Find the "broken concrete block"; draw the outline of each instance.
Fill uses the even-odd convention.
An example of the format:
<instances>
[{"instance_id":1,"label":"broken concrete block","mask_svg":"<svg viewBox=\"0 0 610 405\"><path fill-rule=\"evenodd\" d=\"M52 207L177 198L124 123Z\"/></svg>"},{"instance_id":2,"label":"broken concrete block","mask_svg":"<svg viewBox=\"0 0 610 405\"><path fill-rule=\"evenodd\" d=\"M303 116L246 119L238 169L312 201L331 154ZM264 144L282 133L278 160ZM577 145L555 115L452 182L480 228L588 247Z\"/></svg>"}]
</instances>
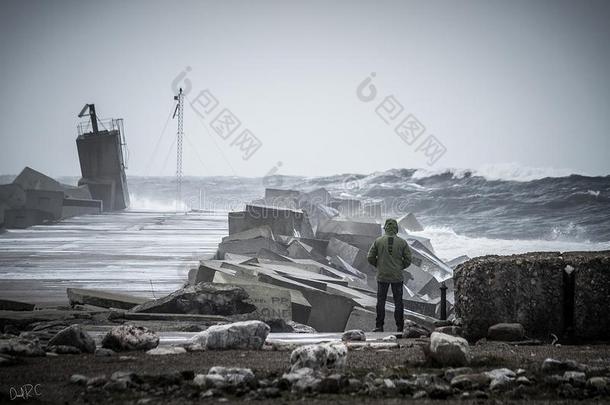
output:
<instances>
[{"instance_id":1,"label":"broken concrete block","mask_svg":"<svg viewBox=\"0 0 610 405\"><path fill-rule=\"evenodd\" d=\"M444 366L464 366L468 364L470 360L470 351L468 343L464 338L459 337L437 332L433 332L430 337L430 342L429 349L427 353L430 357L438 363Z\"/></svg>"},{"instance_id":2,"label":"broken concrete block","mask_svg":"<svg viewBox=\"0 0 610 405\"><path fill-rule=\"evenodd\" d=\"M341 340L344 341L366 341L366 336L364 331L360 329L347 329L342 335Z\"/></svg>"},{"instance_id":3,"label":"broken concrete block","mask_svg":"<svg viewBox=\"0 0 610 405\"><path fill-rule=\"evenodd\" d=\"M255 311L248 314L250 319L266 321L280 319L287 321L292 320L292 307L291 294L287 289L283 289L263 284L251 284L242 283L233 285L244 289L248 295L248 299L244 301L251 304L256 307ZM229 283L227 286L231 286Z\"/></svg>"},{"instance_id":4,"label":"broken concrete block","mask_svg":"<svg viewBox=\"0 0 610 405\"><path fill-rule=\"evenodd\" d=\"M313 259L313 247L306 244L298 240L294 240L287 246L288 255L290 258L299 259Z\"/></svg>"},{"instance_id":5,"label":"broken concrete block","mask_svg":"<svg viewBox=\"0 0 610 405\"><path fill-rule=\"evenodd\" d=\"M64 198L62 206L61 217L66 218L83 215L97 214L101 214L103 211L103 204L101 200L81 199L68 198Z\"/></svg>"},{"instance_id":6,"label":"broken concrete block","mask_svg":"<svg viewBox=\"0 0 610 405\"><path fill-rule=\"evenodd\" d=\"M329 239L337 235L341 234L364 235L377 237L381 236L381 225L374 223L361 222L346 220L335 220L333 219L321 224L316 231L316 238L321 239Z\"/></svg>"},{"instance_id":7,"label":"broken concrete block","mask_svg":"<svg viewBox=\"0 0 610 405\"><path fill-rule=\"evenodd\" d=\"M97 290L72 288L67 288L67 294L71 307L78 304L83 305L87 304L105 308L130 309L147 301L147 298L136 297L128 295Z\"/></svg>"},{"instance_id":8,"label":"broken concrete block","mask_svg":"<svg viewBox=\"0 0 610 405\"><path fill-rule=\"evenodd\" d=\"M241 232L248 229L264 225L268 225L272 230L276 234L309 237L313 237L313 232L306 213L300 210L296 210L254 205L246 205L245 210L240 212L229 212L229 234Z\"/></svg>"},{"instance_id":9,"label":"broken concrete block","mask_svg":"<svg viewBox=\"0 0 610 405\"><path fill-rule=\"evenodd\" d=\"M431 317L436 317L437 304L435 303L423 301L424 300L413 298L403 299L404 307L405 309L425 315Z\"/></svg>"},{"instance_id":10,"label":"broken concrete block","mask_svg":"<svg viewBox=\"0 0 610 405\"><path fill-rule=\"evenodd\" d=\"M411 264L405 271L409 274L405 276L405 286L410 290L417 294L421 290L432 280L436 280L432 275L424 271L418 266Z\"/></svg>"},{"instance_id":11,"label":"broken concrete block","mask_svg":"<svg viewBox=\"0 0 610 405\"><path fill-rule=\"evenodd\" d=\"M277 261L292 262L292 260L287 256L287 252L286 251L286 255L283 255L274 251L265 248L261 248L254 256L254 258L259 259Z\"/></svg>"},{"instance_id":12,"label":"broken concrete block","mask_svg":"<svg viewBox=\"0 0 610 405\"><path fill-rule=\"evenodd\" d=\"M35 225L44 224L45 222L52 221L53 219L52 215L48 213L34 209L18 208L4 209L4 226L8 229L24 229Z\"/></svg>"},{"instance_id":13,"label":"broken concrete block","mask_svg":"<svg viewBox=\"0 0 610 405\"><path fill-rule=\"evenodd\" d=\"M570 267L574 269L573 273L574 279L573 318L574 338L585 340L607 340L610 327L610 317L608 313L608 297L610 297L610 253L606 252L581 252L567 253L563 255L566 262L563 269L564 277L564 284L568 284Z\"/></svg>"},{"instance_id":14,"label":"broken concrete block","mask_svg":"<svg viewBox=\"0 0 610 405\"><path fill-rule=\"evenodd\" d=\"M288 253L285 247L272 239L264 237L256 237L251 239L241 239L222 241L218 246L218 254L219 258L224 258L224 253L232 253L251 256L255 256L261 249L265 249L281 255L287 255Z\"/></svg>"},{"instance_id":15,"label":"broken concrete block","mask_svg":"<svg viewBox=\"0 0 610 405\"><path fill-rule=\"evenodd\" d=\"M28 189L26 192L26 200L25 207L26 209L42 211L50 216L54 220L61 219L64 195L63 191L36 190L32 189Z\"/></svg>"},{"instance_id":16,"label":"broken concrete block","mask_svg":"<svg viewBox=\"0 0 610 405\"><path fill-rule=\"evenodd\" d=\"M383 210L383 203L381 202L368 202L364 204L363 203L362 209L365 215L371 218L380 219L382 218Z\"/></svg>"},{"instance_id":17,"label":"broken concrete block","mask_svg":"<svg viewBox=\"0 0 610 405\"><path fill-rule=\"evenodd\" d=\"M229 235L222 238L222 242L234 241L239 240L246 240L253 239L259 237L266 238L271 240L275 240L275 238L272 229L267 225L257 227L248 229L241 232L234 233Z\"/></svg>"},{"instance_id":18,"label":"broken concrete block","mask_svg":"<svg viewBox=\"0 0 610 405\"><path fill-rule=\"evenodd\" d=\"M48 342L48 346L71 346L77 348L80 352L87 353L94 353L96 346L94 339L83 329L81 325L75 324L60 331Z\"/></svg>"},{"instance_id":19,"label":"broken concrete block","mask_svg":"<svg viewBox=\"0 0 610 405\"><path fill-rule=\"evenodd\" d=\"M29 167L25 167L19 175L13 180L13 184L18 184L24 190L36 190L59 191L63 192L63 188L59 182Z\"/></svg>"},{"instance_id":20,"label":"broken concrete block","mask_svg":"<svg viewBox=\"0 0 610 405\"><path fill-rule=\"evenodd\" d=\"M413 213L409 213L402 216L398 219L398 225L407 231L417 232L425 230L422 226Z\"/></svg>"},{"instance_id":21,"label":"broken concrete block","mask_svg":"<svg viewBox=\"0 0 610 405\"><path fill-rule=\"evenodd\" d=\"M345 327L346 330L359 329L367 331L371 331L375 328L376 314L374 311L369 310L359 307L354 307L348 319L347 323ZM390 317L389 319L394 319Z\"/></svg>"},{"instance_id":22,"label":"broken concrete block","mask_svg":"<svg viewBox=\"0 0 610 405\"><path fill-rule=\"evenodd\" d=\"M337 269L344 272L349 275L353 276L361 280L366 284L369 278L367 274L357 269L342 258L338 256L331 256L330 261Z\"/></svg>"},{"instance_id":23,"label":"broken concrete block","mask_svg":"<svg viewBox=\"0 0 610 405\"><path fill-rule=\"evenodd\" d=\"M248 295L243 288L236 286L231 286L209 283L199 283L199 284L188 286L159 299L148 301L131 309L132 312L173 313L215 315L230 315L251 313L256 310L255 306L247 302Z\"/></svg>"},{"instance_id":24,"label":"broken concrete block","mask_svg":"<svg viewBox=\"0 0 610 405\"><path fill-rule=\"evenodd\" d=\"M290 358L291 368L291 372L305 368L309 368L314 370L325 369L339 369L344 368L347 360L347 347L342 343L323 343L319 344L302 346L296 349L292 352Z\"/></svg>"},{"instance_id":25,"label":"broken concrete block","mask_svg":"<svg viewBox=\"0 0 610 405\"><path fill-rule=\"evenodd\" d=\"M430 299L434 299L441 296L441 291L440 289L441 283L433 277L417 292L420 296L427 295ZM445 284L449 290L449 288L453 289L452 279L445 280Z\"/></svg>"},{"instance_id":26,"label":"broken concrete block","mask_svg":"<svg viewBox=\"0 0 610 405\"><path fill-rule=\"evenodd\" d=\"M473 259L459 266L454 272L456 317L461 319L465 337L474 340L485 337L491 325L506 322L517 322L522 324L530 336L546 338L552 333L560 337L564 329L563 304L563 270L565 263L558 253L549 252L509 256L484 256Z\"/></svg>"},{"instance_id":27,"label":"broken concrete block","mask_svg":"<svg viewBox=\"0 0 610 405\"><path fill-rule=\"evenodd\" d=\"M269 274L259 274L258 278L262 282L300 291L310 304L312 306L310 315L307 324L321 332L339 332L344 330L350 313L352 309L355 305L354 301L345 297L326 293L303 283L298 282L282 276L267 273ZM334 308L330 312L328 308Z\"/></svg>"},{"instance_id":28,"label":"broken concrete block","mask_svg":"<svg viewBox=\"0 0 610 405\"><path fill-rule=\"evenodd\" d=\"M300 291L282 287L275 285L263 283L259 283L261 285L281 291L285 291L289 294L291 305L292 320L299 323L305 324L308 322L311 311L311 306L310 304ZM254 284L251 279L245 279L238 276L230 276L224 273L216 273L216 277L214 278L214 282L227 284L242 285Z\"/></svg>"},{"instance_id":29,"label":"broken concrete block","mask_svg":"<svg viewBox=\"0 0 610 405\"><path fill-rule=\"evenodd\" d=\"M516 323L501 323L490 326L487 333L487 337L489 340L502 341L520 341L525 339L525 330L522 324Z\"/></svg>"},{"instance_id":30,"label":"broken concrete block","mask_svg":"<svg viewBox=\"0 0 610 405\"><path fill-rule=\"evenodd\" d=\"M18 301L8 300L4 299L0 299L0 310L5 311L5 310L12 311L30 311L34 310L35 306L34 304L26 303Z\"/></svg>"},{"instance_id":31,"label":"broken concrete block","mask_svg":"<svg viewBox=\"0 0 610 405\"><path fill-rule=\"evenodd\" d=\"M65 198L80 200L91 200L93 199L91 195L90 191L87 185L79 186L76 187L60 183L64 193Z\"/></svg>"},{"instance_id":32,"label":"broken concrete block","mask_svg":"<svg viewBox=\"0 0 610 405\"><path fill-rule=\"evenodd\" d=\"M266 188L264 196L265 199L282 198L286 198L297 199L301 195L300 191L294 190L284 189Z\"/></svg>"},{"instance_id":33,"label":"broken concrete block","mask_svg":"<svg viewBox=\"0 0 610 405\"><path fill-rule=\"evenodd\" d=\"M327 252L328 256L338 256L345 260L349 264L359 270L364 271L368 270L374 272L372 266L368 263L367 256L368 252L357 248L357 247L350 245L336 238L332 237L329 241Z\"/></svg>"}]
</instances>

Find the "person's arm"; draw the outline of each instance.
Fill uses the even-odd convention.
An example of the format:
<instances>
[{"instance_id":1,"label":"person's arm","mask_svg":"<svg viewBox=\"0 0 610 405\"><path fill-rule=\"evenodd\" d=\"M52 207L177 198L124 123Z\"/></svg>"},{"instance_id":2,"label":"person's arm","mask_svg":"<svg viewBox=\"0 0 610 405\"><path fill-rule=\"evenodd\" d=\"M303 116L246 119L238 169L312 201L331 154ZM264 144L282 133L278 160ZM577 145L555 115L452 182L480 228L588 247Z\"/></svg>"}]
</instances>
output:
<instances>
[{"instance_id":1,"label":"person's arm","mask_svg":"<svg viewBox=\"0 0 610 405\"><path fill-rule=\"evenodd\" d=\"M405 247L403 250L402 261L403 269L409 267L412 261L411 252L407 242L405 240Z\"/></svg>"},{"instance_id":2,"label":"person's arm","mask_svg":"<svg viewBox=\"0 0 610 405\"><path fill-rule=\"evenodd\" d=\"M378 250L376 244L376 239L371 246L368 253L367 259L370 264L375 267L377 266L377 262Z\"/></svg>"}]
</instances>

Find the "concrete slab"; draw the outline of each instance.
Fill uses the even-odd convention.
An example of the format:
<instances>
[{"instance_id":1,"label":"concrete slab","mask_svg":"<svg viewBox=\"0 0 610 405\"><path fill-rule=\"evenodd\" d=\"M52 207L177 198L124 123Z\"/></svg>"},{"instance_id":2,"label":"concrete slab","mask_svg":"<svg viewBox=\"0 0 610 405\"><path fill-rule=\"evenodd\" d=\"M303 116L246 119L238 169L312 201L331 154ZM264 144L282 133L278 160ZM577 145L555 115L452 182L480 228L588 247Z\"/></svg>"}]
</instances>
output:
<instances>
[{"instance_id":1,"label":"concrete slab","mask_svg":"<svg viewBox=\"0 0 610 405\"><path fill-rule=\"evenodd\" d=\"M343 331L352 308L357 304L352 300L341 296L329 294L325 292L307 285L276 274L267 273L258 275L260 281L300 291L312 306L311 313L307 324L319 331ZM332 307L332 311L328 310Z\"/></svg>"},{"instance_id":2,"label":"concrete slab","mask_svg":"<svg viewBox=\"0 0 610 405\"><path fill-rule=\"evenodd\" d=\"M62 215L62 211L64 195L63 191L55 191L31 189L27 189L25 192L26 196L25 209L41 211L49 215L54 221L60 219Z\"/></svg>"},{"instance_id":3,"label":"concrete slab","mask_svg":"<svg viewBox=\"0 0 610 405\"><path fill-rule=\"evenodd\" d=\"M328 240L338 234L367 235L376 237L381 236L381 225L374 223L361 222L346 220L337 220L333 219L326 222L318 227L316 234L316 237L320 239L328 239Z\"/></svg>"},{"instance_id":4,"label":"concrete slab","mask_svg":"<svg viewBox=\"0 0 610 405\"><path fill-rule=\"evenodd\" d=\"M18 208L5 209L4 214L4 226L8 229L24 229L53 220L53 218L51 214L35 209Z\"/></svg>"},{"instance_id":5,"label":"concrete slab","mask_svg":"<svg viewBox=\"0 0 610 405\"><path fill-rule=\"evenodd\" d=\"M241 240L248 240L260 237L266 238L271 240L275 240L275 238L272 229L267 225L261 226L245 230L244 231L231 234L222 238L222 242L225 242Z\"/></svg>"},{"instance_id":6,"label":"concrete slab","mask_svg":"<svg viewBox=\"0 0 610 405\"><path fill-rule=\"evenodd\" d=\"M147 301L146 299L129 295L97 290L74 288L67 288L67 294L70 305L74 306L78 304L82 305L86 304L93 305L98 307L107 308L130 309Z\"/></svg>"},{"instance_id":7,"label":"concrete slab","mask_svg":"<svg viewBox=\"0 0 610 405\"><path fill-rule=\"evenodd\" d=\"M407 231L419 232L425 230L421 224L417 219L413 213L407 213L399 218L397 221L400 228L401 227Z\"/></svg>"},{"instance_id":8,"label":"concrete slab","mask_svg":"<svg viewBox=\"0 0 610 405\"><path fill-rule=\"evenodd\" d=\"M229 234L240 232L255 227L266 225L270 226L275 234L309 237L313 237L313 232L306 213L301 210L296 210L254 205L246 205L245 211L236 212L230 212L228 216L229 222Z\"/></svg>"},{"instance_id":9,"label":"concrete slab","mask_svg":"<svg viewBox=\"0 0 610 405\"><path fill-rule=\"evenodd\" d=\"M101 200L80 199L68 198L64 198L62 205L61 218L68 218L76 216L87 215L95 215L103 213L103 204Z\"/></svg>"},{"instance_id":10,"label":"concrete slab","mask_svg":"<svg viewBox=\"0 0 610 405\"><path fill-rule=\"evenodd\" d=\"M367 256L368 252L346 243L334 237L330 239L327 251L329 256L338 256L344 260L351 266L366 274L368 276L375 274L375 268L368 263Z\"/></svg>"}]
</instances>

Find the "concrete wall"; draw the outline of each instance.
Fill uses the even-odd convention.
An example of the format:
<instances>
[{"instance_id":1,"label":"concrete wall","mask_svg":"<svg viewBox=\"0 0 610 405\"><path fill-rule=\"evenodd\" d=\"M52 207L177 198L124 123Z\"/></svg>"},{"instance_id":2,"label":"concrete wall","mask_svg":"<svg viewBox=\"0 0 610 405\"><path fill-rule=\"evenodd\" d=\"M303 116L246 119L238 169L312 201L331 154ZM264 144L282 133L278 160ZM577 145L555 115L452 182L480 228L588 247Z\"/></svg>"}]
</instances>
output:
<instances>
[{"instance_id":1,"label":"concrete wall","mask_svg":"<svg viewBox=\"0 0 610 405\"><path fill-rule=\"evenodd\" d=\"M533 253L509 256L486 256L470 260L458 266L454 272L456 316L462 320L465 337L474 340L485 336L490 325L502 322L517 322L523 324L527 336L548 340L552 333L560 337L591 340L608 339L607 332L610 328L610 314L608 310L608 299L610 292L610 251L587 253L576 252L561 254L557 252ZM573 281L568 277L568 273L574 273Z\"/></svg>"}]
</instances>

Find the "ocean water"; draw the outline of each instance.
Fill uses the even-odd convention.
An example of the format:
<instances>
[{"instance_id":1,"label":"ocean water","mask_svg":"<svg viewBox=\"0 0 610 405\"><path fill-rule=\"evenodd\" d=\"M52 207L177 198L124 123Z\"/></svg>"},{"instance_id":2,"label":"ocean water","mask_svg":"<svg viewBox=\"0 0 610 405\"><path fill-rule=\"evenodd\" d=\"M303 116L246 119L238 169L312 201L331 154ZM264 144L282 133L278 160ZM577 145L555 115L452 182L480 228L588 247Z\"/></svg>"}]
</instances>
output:
<instances>
[{"instance_id":1,"label":"ocean water","mask_svg":"<svg viewBox=\"0 0 610 405\"><path fill-rule=\"evenodd\" d=\"M183 200L179 209L192 208L225 212L242 209L245 203L263 196L265 187L288 188L306 191L324 187L334 196L381 203L386 216L395 216L412 211L426 228L417 234L430 238L439 258L450 259L463 254L473 257L488 254L509 254L536 251L610 250L610 176L592 177L567 173L511 166L494 166L477 170L447 170L396 169L368 174L344 174L322 177L274 176L262 178L228 177L185 177L182 188ZM128 178L132 209L171 211L176 210L176 185L173 177L142 177L132 176ZM74 184L77 178L59 178L62 182Z\"/></svg>"}]
</instances>

